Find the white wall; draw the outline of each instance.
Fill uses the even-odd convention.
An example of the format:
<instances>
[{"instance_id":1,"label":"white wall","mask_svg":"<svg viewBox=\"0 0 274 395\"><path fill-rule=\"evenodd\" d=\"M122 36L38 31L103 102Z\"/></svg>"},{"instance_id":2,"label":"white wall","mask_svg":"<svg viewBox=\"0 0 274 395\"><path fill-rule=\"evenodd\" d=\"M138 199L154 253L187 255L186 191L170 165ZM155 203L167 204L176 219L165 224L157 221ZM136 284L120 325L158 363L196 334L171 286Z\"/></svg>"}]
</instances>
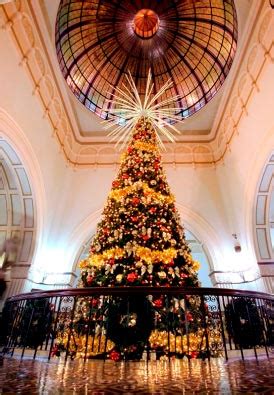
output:
<instances>
[{"instance_id":1,"label":"white wall","mask_svg":"<svg viewBox=\"0 0 274 395\"><path fill-rule=\"evenodd\" d=\"M237 254L239 258L238 266L250 271L246 275L246 281L254 279L260 275L254 245L254 233L255 199L259 183L262 176L262 172L274 148L274 119L273 114L274 92L274 64L269 62L257 82L259 90L255 92L249 102L248 114L243 117L238 127L238 135L232 142L231 147L231 151L225 158L223 166L219 166L217 172L221 194L221 198L224 203L225 211L225 219L227 223L227 234L237 233L242 249L241 253ZM233 260L231 252L232 250L227 242L226 256L231 260L231 267ZM258 286L262 286L260 282Z\"/></svg>"},{"instance_id":2,"label":"white wall","mask_svg":"<svg viewBox=\"0 0 274 395\"><path fill-rule=\"evenodd\" d=\"M14 135L7 130L1 130L3 137L10 141L24 163L32 185L36 199L36 208L38 216L37 248L34 260L39 264L41 257L41 253L51 238L57 217L58 207L62 198L62 188L66 180L66 166L62 157L59 153L57 145L52 137L48 122L43 116L40 104L33 92L33 88L23 66L19 66L20 60L7 32L0 28L0 51L1 55L0 72L0 107L2 112L7 114L7 118L11 117L13 121L18 125L18 129Z\"/></svg>"}]
</instances>

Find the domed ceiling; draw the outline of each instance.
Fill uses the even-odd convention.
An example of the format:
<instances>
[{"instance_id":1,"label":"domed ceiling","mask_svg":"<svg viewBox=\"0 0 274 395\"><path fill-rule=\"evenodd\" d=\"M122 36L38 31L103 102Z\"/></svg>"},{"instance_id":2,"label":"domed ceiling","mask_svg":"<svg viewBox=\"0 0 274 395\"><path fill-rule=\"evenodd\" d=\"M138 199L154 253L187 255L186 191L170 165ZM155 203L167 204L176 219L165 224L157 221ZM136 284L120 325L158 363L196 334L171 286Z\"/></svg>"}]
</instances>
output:
<instances>
[{"instance_id":1,"label":"domed ceiling","mask_svg":"<svg viewBox=\"0 0 274 395\"><path fill-rule=\"evenodd\" d=\"M59 7L56 24L56 46L58 58L64 78L77 99L93 112L105 119L108 115L103 109L112 107L109 100L116 87L122 87L126 81L125 76L130 71L142 96L145 91L147 76L150 68L153 76L155 94L169 78L175 83L166 93L167 97L180 95L181 99L175 105L181 109L179 113L183 120L200 110L217 93L227 76L235 55L237 39L237 18L233 0L133 0L129 1L117 0L108 1L102 0L83 1L69 0L61 0Z\"/></svg>"}]
</instances>

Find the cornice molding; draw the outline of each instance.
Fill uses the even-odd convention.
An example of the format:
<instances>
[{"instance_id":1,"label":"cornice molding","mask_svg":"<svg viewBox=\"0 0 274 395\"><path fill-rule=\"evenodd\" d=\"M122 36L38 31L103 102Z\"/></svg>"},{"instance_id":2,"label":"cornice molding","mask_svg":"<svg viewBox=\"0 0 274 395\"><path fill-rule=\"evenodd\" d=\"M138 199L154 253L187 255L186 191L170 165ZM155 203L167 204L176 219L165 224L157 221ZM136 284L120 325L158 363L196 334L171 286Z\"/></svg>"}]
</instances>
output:
<instances>
[{"instance_id":1,"label":"cornice molding","mask_svg":"<svg viewBox=\"0 0 274 395\"><path fill-rule=\"evenodd\" d=\"M76 167L88 167L111 166L119 162L119 153L113 144L102 142L94 142L94 138L81 135L76 123L70 115L72 110L68 98L63 95L54 69L55 65L48 53L43 36L31 7L31 2L18 1L0 7L0 25L12 38L21 59L20 66L24 68L31 80L33 87L33 93L39 100L43 109L43 116L48 119L52 129L52 136L56 139L62 153L69 166ZM236 75L226 98L222 102L207 142L204 135L202 141L198 141L199 136L194 136L191 142L188 135L185 140L172 145L167 143L167 151L163 153L163 163L170 165L214 166L223 162L226 155L230 150L231 143L235 136L240 133L240 124L243 118L248 115L249 107L253 97L260 90L260 79L267 65L274 60L273 36L274 16L267 1L262 1L260 6L256 6L256 16L251 11L253 24L249 26L248 35L242 44L243 49L234 71Z\"/></svg>"}]
</instances>

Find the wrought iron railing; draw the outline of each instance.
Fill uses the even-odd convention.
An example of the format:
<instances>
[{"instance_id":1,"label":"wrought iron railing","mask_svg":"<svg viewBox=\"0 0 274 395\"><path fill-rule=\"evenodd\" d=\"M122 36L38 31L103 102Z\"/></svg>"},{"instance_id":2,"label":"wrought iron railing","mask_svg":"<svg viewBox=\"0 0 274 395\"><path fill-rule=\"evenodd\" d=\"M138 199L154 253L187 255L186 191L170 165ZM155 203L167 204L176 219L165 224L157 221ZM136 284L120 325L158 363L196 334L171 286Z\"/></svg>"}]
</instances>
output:
<instances>
[{"instance_id":1,"label":"wrought iron railing","mask_svg":"<svg viewBox=\"0 0 274 395\"><path fill-rule=\"evenodd\" d=\"M262 354L269 356L274 346L274 297L263 293L235 290L210 288L146 287L116 287L112 288L99 288L71 289L36 292L14 296L7 300L2 314L1 333L2 353L8 355L30 356L34 358L39 355L49 358L63 355L65 359L79 357L86 359L90 358L133 359L188 358L209 358L222 356L227 359L237 354L244 358L252 353L257 358Z\"/></svg>"}]
</instances>

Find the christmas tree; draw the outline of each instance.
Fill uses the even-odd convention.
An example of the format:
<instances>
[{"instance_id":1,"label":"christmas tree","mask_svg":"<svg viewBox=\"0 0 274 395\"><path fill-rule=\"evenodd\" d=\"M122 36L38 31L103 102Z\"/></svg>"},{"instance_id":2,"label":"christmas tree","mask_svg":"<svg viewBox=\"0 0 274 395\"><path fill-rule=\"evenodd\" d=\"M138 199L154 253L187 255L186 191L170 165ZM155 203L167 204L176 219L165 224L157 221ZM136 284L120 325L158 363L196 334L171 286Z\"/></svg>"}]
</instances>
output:
<instances>
[{"instance_id":1,"label":"christmas tree","mask_svg":"<svg viewBox=\"0 0 274 395\"><path fill-rule=\"evenodd\" d=\"M152 88L150 74L145 97L142 102L132 79L128 78L129 88L125 86L126 93L118 89L118 98L114 99L112 111L126 119L126 126L118 125L112 133L116 137L121 135L120 140L124 143L128 139L129 143L122 157L120 168L105 205L102 217L91 245L89 256L80 263L82 287L134 287L138 286L163 287L199 287L197 272L200 264L192 258L190 249L187 244L173 195L171 194L161 162L159 131L172 141L174 139L167 128L175 129L170 122L177 117L170 115L174 109L169 107L172 99L157 103L158 98L172 85L168 81L151 100ZM179 355L195 356L203 353L209 340L205 336L201 308L204 312L204 308L199 297L161 297L135 296L113 297L80 298L76 308L73 322L68 331L63 331L59 339L59 344L73 353L87 357L108 356L112 359L140 359L144 350L154 350L160 355L165 353ZM68 345L68 338L73 334L74 346Z\"/></svg>"},{"instance_id":2,"label":"christmas tree","mask_svg":"<svg viewBox=\"0 0 274 395\"><path fill-rule=\"evenodd\" d=\"M161 163L160 153L156 141L156 133L149 119L141 118L136 125L129 145L123 157L119 172L112 184L112 188L103 212L102 219L98 226L96 234L91 245L89 257L80 263L83 287L100 286L129 286L140 285L163 286L198 286L197 272L199 265L192 257L186 241L179 215L175 207L174 198L170 191Z\"/></svg>"},{"instance_id":3,"label":"christmas tree","mask_svg":"<svg viewBox=\"0 0 274 395\"><path fill-rule=\"evenodd\" d=\"M96 234L91 245L89 257L80 263L82 287L151 286L156 287L163 286L198 286L197 271L200 264L193 260L185 238L179 215L175 207L174 197L171 193L162 167L160 153L156 139L156 133L149 118L141 117L133 130L132 137L122 160L118 175L114 181L104 209L101 221L98 225ZM153 343L167 336L167 327L172 328L173 336L182 335L180 320L184 320L186 315L186 306L173 306L172 302L161 297L148 301L147 297L139 298L133 297L125 300L115 299L111 305L100 307L104 310L108 328L107 336L116 346L116 356L126 352L139 359L150 336ZM194 329L198 330L197 322L200 320L197 308L193 307L197 300L188 304L188 321L193 323L196 314ZM80 309L79 317L87 316L90 308L84 303Z\"/></svg>"}]
</instances>

